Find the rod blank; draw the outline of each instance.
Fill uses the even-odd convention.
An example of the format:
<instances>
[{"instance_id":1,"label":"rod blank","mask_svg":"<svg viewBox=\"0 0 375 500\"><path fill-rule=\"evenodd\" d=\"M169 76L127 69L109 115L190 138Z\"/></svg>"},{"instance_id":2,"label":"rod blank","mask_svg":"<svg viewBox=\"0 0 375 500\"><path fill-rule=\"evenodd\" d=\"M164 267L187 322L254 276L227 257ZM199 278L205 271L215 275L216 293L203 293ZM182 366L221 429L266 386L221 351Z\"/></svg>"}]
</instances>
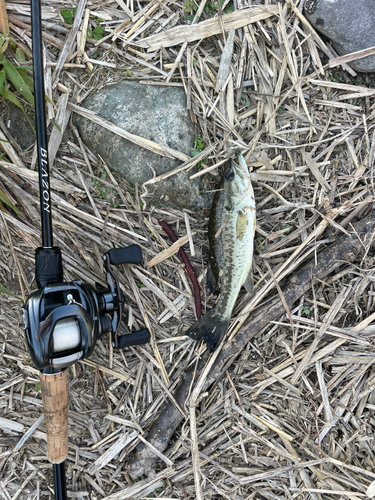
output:
<instances>
[{"instance_id":1,"label":"rod blank","mask_svg":"<svg viewBox=\"0 0 375 500\"><path fill-rule=\"evenodd\" d=\"M45 114L45 92L44 79L43 56L41 16L41 5L40 0L31 0L31 7L32 46L33 62L33 69L34 87L37 145L38 154L39 176L40 203L41 215L42 243L43 248L49 248L53 246L53 238L51 208L50 182L48 156L47 130Z\"/></svg>"}]
</instances>

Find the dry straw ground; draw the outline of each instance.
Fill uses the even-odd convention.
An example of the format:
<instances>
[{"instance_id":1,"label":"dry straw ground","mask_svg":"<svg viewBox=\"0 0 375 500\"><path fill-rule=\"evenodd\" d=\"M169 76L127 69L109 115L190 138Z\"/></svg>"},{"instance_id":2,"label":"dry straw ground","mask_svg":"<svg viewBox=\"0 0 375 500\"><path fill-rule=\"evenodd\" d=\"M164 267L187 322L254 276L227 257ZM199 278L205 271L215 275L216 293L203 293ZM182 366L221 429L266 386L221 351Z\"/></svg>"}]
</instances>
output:
<instances>
[{"instance_id":1,"label":"dry straw ground","mask_svg":"<svg viewBox=\"0 0 375 500\"><path fill-rule=\"evenodd\" d=\"M62 248L66 280L104 281L101 255L113 245L141 244L145 265L120 269L129 328L149 327L153 335L150 345L113 353L107 338L99 342L92 357L71 368L69 425L68 488L70 498L119 500L151 498L168 499L358 499L375 495L374 432L374 258L371 250L373 226L375 127L374 82L370 76L357 75L347 66L333 67L335 55L302 15L303 0L261 1L225 0L221 7L211 1L155 0L80 0L72 27L65 24L59 12L76 4L52 0L43 5L47 92L52 102L47 109L50 122L55 241ZM233 342L209 359L203 347L183 335L195 318L191 287L185 269L175 254L149 269L146 262L170 245L157 220L164 219L191 245L185 245L201 283L204 310L215 304L205 285L207 254L207 214L180 212L163 203L155 204L141 186L136 190L113 178L107 165L85 148L70 120L83 98L104 85L126 78L156 85L182 86L186 92L188 108L205 145L199 172L210 191L216 186L224 159L240 147L252 172L258 210L254 270L256 295L251 299L241 291L230 332ZM38 375L30 361L23 335L19 299L0 294L0 499L52 499L52 473L48 464ZM0 283L23 299L36 287L33 278L34 250L40 242L35 151L22 151L7 131L5 115L0 121L0 188L22 213L0 208ZM6 1L11 38L23 49L30 67L30 16L29 1ZM158 416L161 429L177 425L166 448L161 451L154 427L153 448L143 443ZM164 145L150 145L140 139L141 144L168 155ZM98 22L105 36L90 39ZM186 170L195 161L179 155ZM171 421L160 410L168 402ZM11 47L5 55L16 64Z\"/></svg>"}]
</instances>

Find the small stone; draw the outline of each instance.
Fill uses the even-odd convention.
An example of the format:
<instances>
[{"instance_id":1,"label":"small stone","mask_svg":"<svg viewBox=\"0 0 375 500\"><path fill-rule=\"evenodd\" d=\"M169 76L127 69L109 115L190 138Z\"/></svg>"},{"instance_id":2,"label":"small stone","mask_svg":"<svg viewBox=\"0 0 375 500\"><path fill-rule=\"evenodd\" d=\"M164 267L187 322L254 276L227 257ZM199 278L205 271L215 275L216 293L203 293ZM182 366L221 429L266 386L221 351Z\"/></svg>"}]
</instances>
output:
<instances>
[{"instance_id":1,"label":"small stone","mask_svg":"<svg viewBox=\"0 0 375 500\"><path fill-rule=\"evenodd\" d=\"M36 136L25 115L20 108L5 99L0 99L0 114L11 137L15 140L22 150L25 150L35 144ZM31 123L35 126L34 122L35 118L32 116L30 119Z\"/></svg>"},{"instance_id":2,"label":"small stone","mask_svg":"<svg viewBox=\"0 0 375 500\"><path fill-rule=\"evenodd\" d=\"M305 16L315 29L330 39L334 48L340 56L375 46L375 6L373 0L306 0L304 8ZM375 71L375 54L361 59L348 63L355 71L362 72L371 72Z\"/></svg>"},{"instance_id":3,"label":"small stone","mask_svg":"<svg viewBox=\"0 0 375 500\"><path fill-rule=\"evenodd\" d=\"M186 106L186 97L183 89L178 87L146 85L131 81L125 81L105 87L92 96L84 100L82 106L97 113L101 117L131 133L181 152L189 156L194 149L195 129ZM133 184L141 185L156 176L174 169L181 165L181 161L164 157L143 148L117 135L77 114L74 120L83 140L93 153L102 157L112 171ZM147 185L147 190L152 200L157 202L166 200L166 194L170 204L178 208L197 209L207 207L209 202L203 191L202 181L198 179L192 181L188 178L197 170L193 169L188 172L181 172L155 184Z\"/></svg>"}]
</instances>

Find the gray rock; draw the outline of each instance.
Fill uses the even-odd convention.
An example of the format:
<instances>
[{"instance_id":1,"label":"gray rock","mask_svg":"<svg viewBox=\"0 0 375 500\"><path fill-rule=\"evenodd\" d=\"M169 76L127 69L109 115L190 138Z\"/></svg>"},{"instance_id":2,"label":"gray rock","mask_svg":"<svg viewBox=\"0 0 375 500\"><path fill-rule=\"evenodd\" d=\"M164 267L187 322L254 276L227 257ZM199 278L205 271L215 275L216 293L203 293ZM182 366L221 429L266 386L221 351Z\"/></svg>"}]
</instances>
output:
<instances>
[{"instance_id":1,"label":"gray rock","mask_svg":"<svg viewBox=\"0 0 375 500\"><path fill-rule=\"evenodd\" d=\"M332 40L332 45L339 55L343 55L360 50L375 46L375 4L374 0L306 0L304 9L306 17L313 26L320 32ZM371 72L375 71L375 54L349 63L354 70L360 72Z\"/></svg>"},{"instance_id":2,"label":"gray rock","mask_svg":"<svg viewBox=\"0 0 375 500\"><path fill-rule=\"evenodd\" d=\"M186 97L182 88L146 85L130 81L124 81L102 89L82 103L84 107L94 111L103 118L134 134L184 153L189 156L194 148L195 130L186 107ZM153 177L174 169L180 165L181 161L162 157L137 145L76 114L74 121L84 142L95 154L99 154L113 171L132 183L141 185ZM198 209L207 206L207 200L203 193L201 180L189 181L192 170L188 173L182 172L156 184L147 186L148 192L152 193L152 199L158 201L164 194L163 201L180 208Z\"/></svg>"},{"instance_id":3,"label":"gray rock","mask_svg":"<svg viewBox=\"0 0 375 500\"><path fill-rule=\"evenodd\" d=\"M22 150L26 150L31 146L35 144L36 136L30 125L30 124L22 110L12 103L4 99L0 99L0 114L11 137L15 140ZM35 118L31 115L30 120L33 125Z\"/></svg>"}]
</instances>

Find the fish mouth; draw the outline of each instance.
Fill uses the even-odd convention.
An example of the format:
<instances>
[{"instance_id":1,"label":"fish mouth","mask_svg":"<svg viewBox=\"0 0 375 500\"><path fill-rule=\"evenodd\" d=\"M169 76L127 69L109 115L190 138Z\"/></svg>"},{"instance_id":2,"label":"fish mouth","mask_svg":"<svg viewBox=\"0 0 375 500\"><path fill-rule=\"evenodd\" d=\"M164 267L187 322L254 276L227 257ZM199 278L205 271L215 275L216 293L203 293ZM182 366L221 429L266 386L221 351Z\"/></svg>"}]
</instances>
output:
<instances>
[{"instance_id":1,"label":"fish mouth","mask_svg":"<svg viewBox=\"0 0 375 500\"><path fill-rule=\"evenodd\" d=\"M234 170L235 174L239 176L242 180L243 179L249 176L247 165L243 156L240 151L236 151L236 156L238 163L233 160L232 161L232 169Z\"/></svg>"}]
</instances>

